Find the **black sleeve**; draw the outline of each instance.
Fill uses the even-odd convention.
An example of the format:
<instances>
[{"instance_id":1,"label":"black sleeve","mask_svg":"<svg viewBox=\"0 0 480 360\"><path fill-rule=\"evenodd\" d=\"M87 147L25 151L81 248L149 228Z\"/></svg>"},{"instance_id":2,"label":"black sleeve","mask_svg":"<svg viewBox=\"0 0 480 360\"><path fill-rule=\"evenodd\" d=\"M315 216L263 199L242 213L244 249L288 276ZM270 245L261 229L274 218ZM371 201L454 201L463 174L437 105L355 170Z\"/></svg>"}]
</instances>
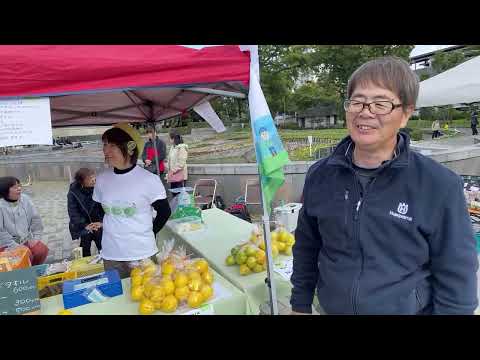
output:
<instances>
[{"instance_id":1,"label":"black sleeve","mask_svg":"<svg viewBox=\"0 0 480 360\"><path fill-rule=\"evenodd\" d=\"M157 150L159 155L158 160L160 161L165 160L166 156L166 146L165 142L160 139L158 139L157 146Z\"/></svg>"},{"instance_id":2,"label":"black sleeve","mask_svg":"<svg viewBox=\"0 0 480 360\"><path fill-rule=\"evenodd\" d=\"M290 301L293 311L304 313L312 313L312 305L316 286L318 279L318 269L317 262L318 256L321 246L321 238L316 223L316 219L309 215L309 201L308 195L309 185L308 183L309 177L307 173L303 194L304 204L300 211L298 219L297 227L295 231L295 237L296 241L293 247L293 272L291 278L291 282L293 286Z\"/></svg>"},{"instance_id":3,"label":"black sleeve","mask_svg":"<svg viewBox=\"0 0 480 360\"><path fill-rule=\"evenodd\" d=\"M171 210L167 199L161 199L163 200L158 200L153 203L152 206L155 210L158 213L153 221L153 231L156 235L163 227L167 221L171 214Z\"/></svg>"}]
</instances>

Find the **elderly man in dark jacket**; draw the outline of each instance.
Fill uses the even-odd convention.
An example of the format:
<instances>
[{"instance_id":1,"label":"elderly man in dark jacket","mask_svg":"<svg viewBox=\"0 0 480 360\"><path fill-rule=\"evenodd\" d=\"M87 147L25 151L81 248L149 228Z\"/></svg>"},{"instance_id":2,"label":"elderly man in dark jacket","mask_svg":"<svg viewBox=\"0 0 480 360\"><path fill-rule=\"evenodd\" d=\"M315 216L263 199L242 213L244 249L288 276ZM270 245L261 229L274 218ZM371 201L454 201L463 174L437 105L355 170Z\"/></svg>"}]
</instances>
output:
<instances>
[{"instance_id":1,"label":"elderly man in dark jacket","mask_svg":"<svg viewBox=\"0 0 480 360\"><path fill-rule=\"evenodd\" d=\"M293 254L292 294L291 301L293 313L311 313L315 289L322 309L328 314L385 314L404 315L427 314L473 314L478 304L476 274L478 267L476 245L463 191L463 182L458 175L432 159L412 150L409 145L409 136L398 129L405 127L415 107L419 88L418 79L405 61L395 57L384 57L367 62L353 73L347 85L347 99L344 105L349 135L336 148L333 154L313 165L308 171L303 192L304 204L299 215ZM440 194L437 189L449 189Z\"/></svg>"},{"instance_id":2,"label":"elderly man in dark jacket","mask_svg":"<svg viewBox=\"0 0 480 360\"><path fill-rule=\"evenodd\" d=\"M71 185L67 196L68 204L68 213L70 218L69 229L73 240L80 238L80 245L83 251L83 256L91 256L91 243L94 242L98 250L101 251L102 227L102 223L104 212L100 204L92 200L94 184L95 186L95 173L92 169L82 168L75 174L75 180Z\"/></svg>"}]
</instances>

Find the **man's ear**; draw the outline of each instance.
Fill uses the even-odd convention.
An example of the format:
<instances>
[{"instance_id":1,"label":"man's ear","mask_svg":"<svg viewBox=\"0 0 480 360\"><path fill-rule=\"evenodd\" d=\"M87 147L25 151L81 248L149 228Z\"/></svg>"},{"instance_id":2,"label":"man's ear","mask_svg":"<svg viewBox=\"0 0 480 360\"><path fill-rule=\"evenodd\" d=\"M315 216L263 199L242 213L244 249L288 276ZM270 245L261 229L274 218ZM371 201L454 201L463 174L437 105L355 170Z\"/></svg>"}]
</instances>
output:
<instances>
[{"instance_id":1,"label":"man's ear","mask_svg":"<svg viewBox=\"0 0 480 360\"><path fill-rule=\"evenodd\" d=\"M403 115L401 124L400 128L405 128L410 118L415 110L415 106L411 105L404 109L403 110Z\"/></svg>"}]
</instances>

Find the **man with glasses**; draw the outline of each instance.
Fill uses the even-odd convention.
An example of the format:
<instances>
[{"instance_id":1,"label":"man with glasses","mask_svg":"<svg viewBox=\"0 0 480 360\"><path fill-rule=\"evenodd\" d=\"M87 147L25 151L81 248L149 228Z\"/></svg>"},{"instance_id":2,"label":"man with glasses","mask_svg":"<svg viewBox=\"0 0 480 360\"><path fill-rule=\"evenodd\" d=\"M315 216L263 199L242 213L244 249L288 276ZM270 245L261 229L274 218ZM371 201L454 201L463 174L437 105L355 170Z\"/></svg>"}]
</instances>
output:
<instances>
[{"instance_id":1,"label":"man with glasses","mask_svg":"<svg viewBox=\"0 0 480 360\"><path fill-rule=\"evenodd\" d=\"M475 242L463 192L463 182L459 176L433 160L409 149L409 136L398 129L405 127L414 110L419 88L418 78L405 61L394 57L383 57L365 63L352 74L347 87L347 99L344 104L349 135L339 143L332 155L319 161L308 170L303 193L304 203L299 216L293 253L293 264L291 305L293 313L311 313L313 297L316 289L320 305L327 314L472 314L477 306L477 286L476 273L478 266ZM444 194L437 189L449 189Z\"/></svg>"}]
</instances>

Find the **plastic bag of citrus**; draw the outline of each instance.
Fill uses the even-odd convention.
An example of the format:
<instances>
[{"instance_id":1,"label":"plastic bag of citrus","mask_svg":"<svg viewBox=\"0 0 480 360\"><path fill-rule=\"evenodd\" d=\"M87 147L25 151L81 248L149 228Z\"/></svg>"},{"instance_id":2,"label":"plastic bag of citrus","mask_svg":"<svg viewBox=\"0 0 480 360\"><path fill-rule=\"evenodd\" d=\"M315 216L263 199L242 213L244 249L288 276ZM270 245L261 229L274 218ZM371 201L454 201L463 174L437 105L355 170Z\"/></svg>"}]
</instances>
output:
<instances>
[{"instance_id":1,"label":"plastic bag of citrus","mask_svg":"<svg viewBox=\"0 0 480 360\"><path fill-rule=\"evenodd\" d=\"M240 275L248 275L252 273L258 273L266 270L266 256L265 251L258 247L251 241L244 243L240 244L232 248L230 255L226 259L226 264L229 266L239 265L239 271Z\"/></svg>"},{"instance_id":2,"label":"plastic bag of citrus","mask_svg":"<svg viewBox=\"0 0 480 360\"><path fill-rule=\"evenodd\" d=\"M272 249L272 253L276 253L275 252L290 256L292 255L292 248L295 243L295 239L294 235L288 232L283 225L278 225L276 229L271 232Z\"/></svg>"},{"instance_id":3,"label":"plastic bag of citrus","mask_svg":"<svg viewBox=\"0 0 480 360\"><path fill-rule=\"evenodd\" d=\"M140 302L138 311L142 314L151 314L158 310L165 313L173 313L181 306L187 306L191 308L197 308L213 297L213 284L214 278L207 261L201 258L193 259L186 255L186 251L182 248L173 251L173 244L174 240L170 240L163 248L157 257L160 265L157 268L151 275L142 271L142 266L132 270L132 285L131 296L132 300Z\"/></svg>"}]
</instances>

